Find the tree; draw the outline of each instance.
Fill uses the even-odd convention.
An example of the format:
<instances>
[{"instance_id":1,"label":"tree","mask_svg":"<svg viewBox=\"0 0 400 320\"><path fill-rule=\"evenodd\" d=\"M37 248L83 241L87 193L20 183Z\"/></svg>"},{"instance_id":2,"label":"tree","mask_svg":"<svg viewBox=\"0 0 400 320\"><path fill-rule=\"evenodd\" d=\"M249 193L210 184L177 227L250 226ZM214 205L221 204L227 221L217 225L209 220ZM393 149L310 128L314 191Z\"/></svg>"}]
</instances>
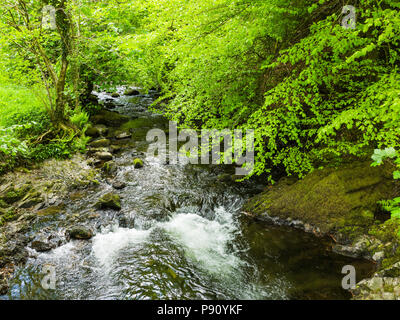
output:
<instances>
[{"instance_id":1,"label":"tree","mask_svg":"<svg viewBox=\"0 0 400 320\"><path fill-rule=\"evenodd\" d=\"M59 126L66 123L65 111L67 102L65 91L66 87L66 82L69 65L69 58L72 52L75 39L73 17L67 12L68 0L4 0L0 6L0 14L4 24L5 28L2 28L2 36L6 38L10 49L13 50L24 59L33 59L33 69L38 68L48 97L47 106L50 112L50 116L53 123ZM54 19L55 24L50 28L42 23L44 14L50 14L50 19Z\"/></svg>"}]
</instances>

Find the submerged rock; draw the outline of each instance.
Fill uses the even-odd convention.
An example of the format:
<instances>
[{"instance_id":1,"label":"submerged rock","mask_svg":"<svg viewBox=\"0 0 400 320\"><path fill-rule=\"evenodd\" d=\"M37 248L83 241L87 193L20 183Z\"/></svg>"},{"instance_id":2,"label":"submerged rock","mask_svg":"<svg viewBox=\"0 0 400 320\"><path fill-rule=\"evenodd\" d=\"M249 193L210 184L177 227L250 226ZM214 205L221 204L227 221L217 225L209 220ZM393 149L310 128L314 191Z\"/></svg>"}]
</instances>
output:
<instances>
[{"instance_id":1,"label":"submerged rock","mask_svg":"<svg viewBox=\"0 0 400 320\"><path fill-rule=\"evenodd\" d=\"M107 209L120 210L121 208L120 197L117 195L113 193L109 193L102 196L95 205L96 208L99 209Z\"/></svg>"}]
</instances>

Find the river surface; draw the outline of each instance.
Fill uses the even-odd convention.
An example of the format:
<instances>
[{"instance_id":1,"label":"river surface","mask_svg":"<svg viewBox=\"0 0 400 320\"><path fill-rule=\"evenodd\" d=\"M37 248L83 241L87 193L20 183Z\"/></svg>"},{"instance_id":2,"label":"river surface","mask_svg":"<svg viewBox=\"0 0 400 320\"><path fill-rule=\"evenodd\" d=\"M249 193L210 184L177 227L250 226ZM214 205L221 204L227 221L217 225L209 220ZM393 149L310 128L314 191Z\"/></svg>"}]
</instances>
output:
<instances>
[{"instance_id":1,"label":"river surface","mask_svg":"<svg viewBox=\"0 0 400 320\"><path fill-rule=\"evenodd\" d=\"M350 264L356 266L358 281L372 273L371 263L343 257L331 251L331 242L293 229L253 221L242 214L240 209L244 201L266 187L256 181L237 183L220 177L231 169L222 166L172 165L160 162L157 158L144 156L148 144L145 139L147 131L153 128L168 129L168 122L161 116L150 112L146 109L153 102L153 95L143 95L133 98L123 97L115 99L104 93L99 95L101 100L107 99L118 106L114 109L135 119L129 126L134 135L128 146L115 159L119 169L111 179L123 181L128 185L122 190L113 190L110 179L104 179L98 187L86 190L80 200L72 200L66 203L66 212L78 214L86 224L96 230L94 237L88 241L71 241L47 253L38 253L30 248L30 257L26 265L17 269L7 299L349 299L351 294L341 288L342 266ZM122 201L122 210L97 212L92 206L100 196L109 192L120 194ZM61 216L54 220L38 222L33 228L34 232L46 230L64 234L67 224ZM55 290L44 290L41 285L42 267L47 264L55 266L57 283ZM136 170L131 161L136 155L144 157L144 167Z\"/></svg>"}]
</instances>

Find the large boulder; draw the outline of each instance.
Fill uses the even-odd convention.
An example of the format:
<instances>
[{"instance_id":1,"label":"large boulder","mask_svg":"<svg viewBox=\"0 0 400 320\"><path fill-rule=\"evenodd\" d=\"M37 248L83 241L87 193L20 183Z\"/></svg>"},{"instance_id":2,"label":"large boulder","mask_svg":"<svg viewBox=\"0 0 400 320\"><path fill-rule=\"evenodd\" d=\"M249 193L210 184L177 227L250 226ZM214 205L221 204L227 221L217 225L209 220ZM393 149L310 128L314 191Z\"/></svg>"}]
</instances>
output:
<instances>
[{"instance_id":1,"label":"large boulder","mask_svg":"<svg viewBox=\"0 0 400 320\"><path fill-rule=\"evenodd\" d=\"M354 232L358 235L363 233L374 221L374 215L379 209L376 201L394 198L394 186L390 167L384 166L372 168L369 161L365 162L357 162L343 165L339 168L327 168L314 171L301 180L285 178L264 192L250 199L243 207L243 211L249 215L264 220L299 221L314 227L309 230L318 230L321 234L333 233L340 229Z\"/></svg>"}]
</instances>

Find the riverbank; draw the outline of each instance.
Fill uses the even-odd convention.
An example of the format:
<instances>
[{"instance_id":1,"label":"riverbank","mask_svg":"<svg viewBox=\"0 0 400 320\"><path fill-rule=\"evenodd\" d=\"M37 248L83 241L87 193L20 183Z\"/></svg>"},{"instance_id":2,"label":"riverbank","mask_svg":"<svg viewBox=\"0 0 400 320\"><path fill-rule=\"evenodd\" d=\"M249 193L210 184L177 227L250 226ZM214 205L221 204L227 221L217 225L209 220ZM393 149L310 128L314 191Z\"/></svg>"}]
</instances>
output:
<instances>
[{"instance_id":1,"label":"riverbank","mask_svg":"<svg viewBox=\"0 0 400 320\"><path fill-rule=\"evenodd\" d=\"M400 258L399 239L397 235L399 224L396 220L390 219L390 213L385 213L376 202L386 199L390 199L396 196L396 186L391 176L392 168L385 166L372 168L369 161L348 163L338 168L328 168L314 171L302 180L284 178L264 192L252 198L244 205L243 210L245 214L258 220L268 221L280 225L286 225L312 233L319 237L328 236L335 240L332 250L340 254L356 258L364 258L375 262L377 271L372 278L360 281L352 292L354 299L395 299L400 298L400 281L399 264Z\"/></svg>"}]
</instances>

